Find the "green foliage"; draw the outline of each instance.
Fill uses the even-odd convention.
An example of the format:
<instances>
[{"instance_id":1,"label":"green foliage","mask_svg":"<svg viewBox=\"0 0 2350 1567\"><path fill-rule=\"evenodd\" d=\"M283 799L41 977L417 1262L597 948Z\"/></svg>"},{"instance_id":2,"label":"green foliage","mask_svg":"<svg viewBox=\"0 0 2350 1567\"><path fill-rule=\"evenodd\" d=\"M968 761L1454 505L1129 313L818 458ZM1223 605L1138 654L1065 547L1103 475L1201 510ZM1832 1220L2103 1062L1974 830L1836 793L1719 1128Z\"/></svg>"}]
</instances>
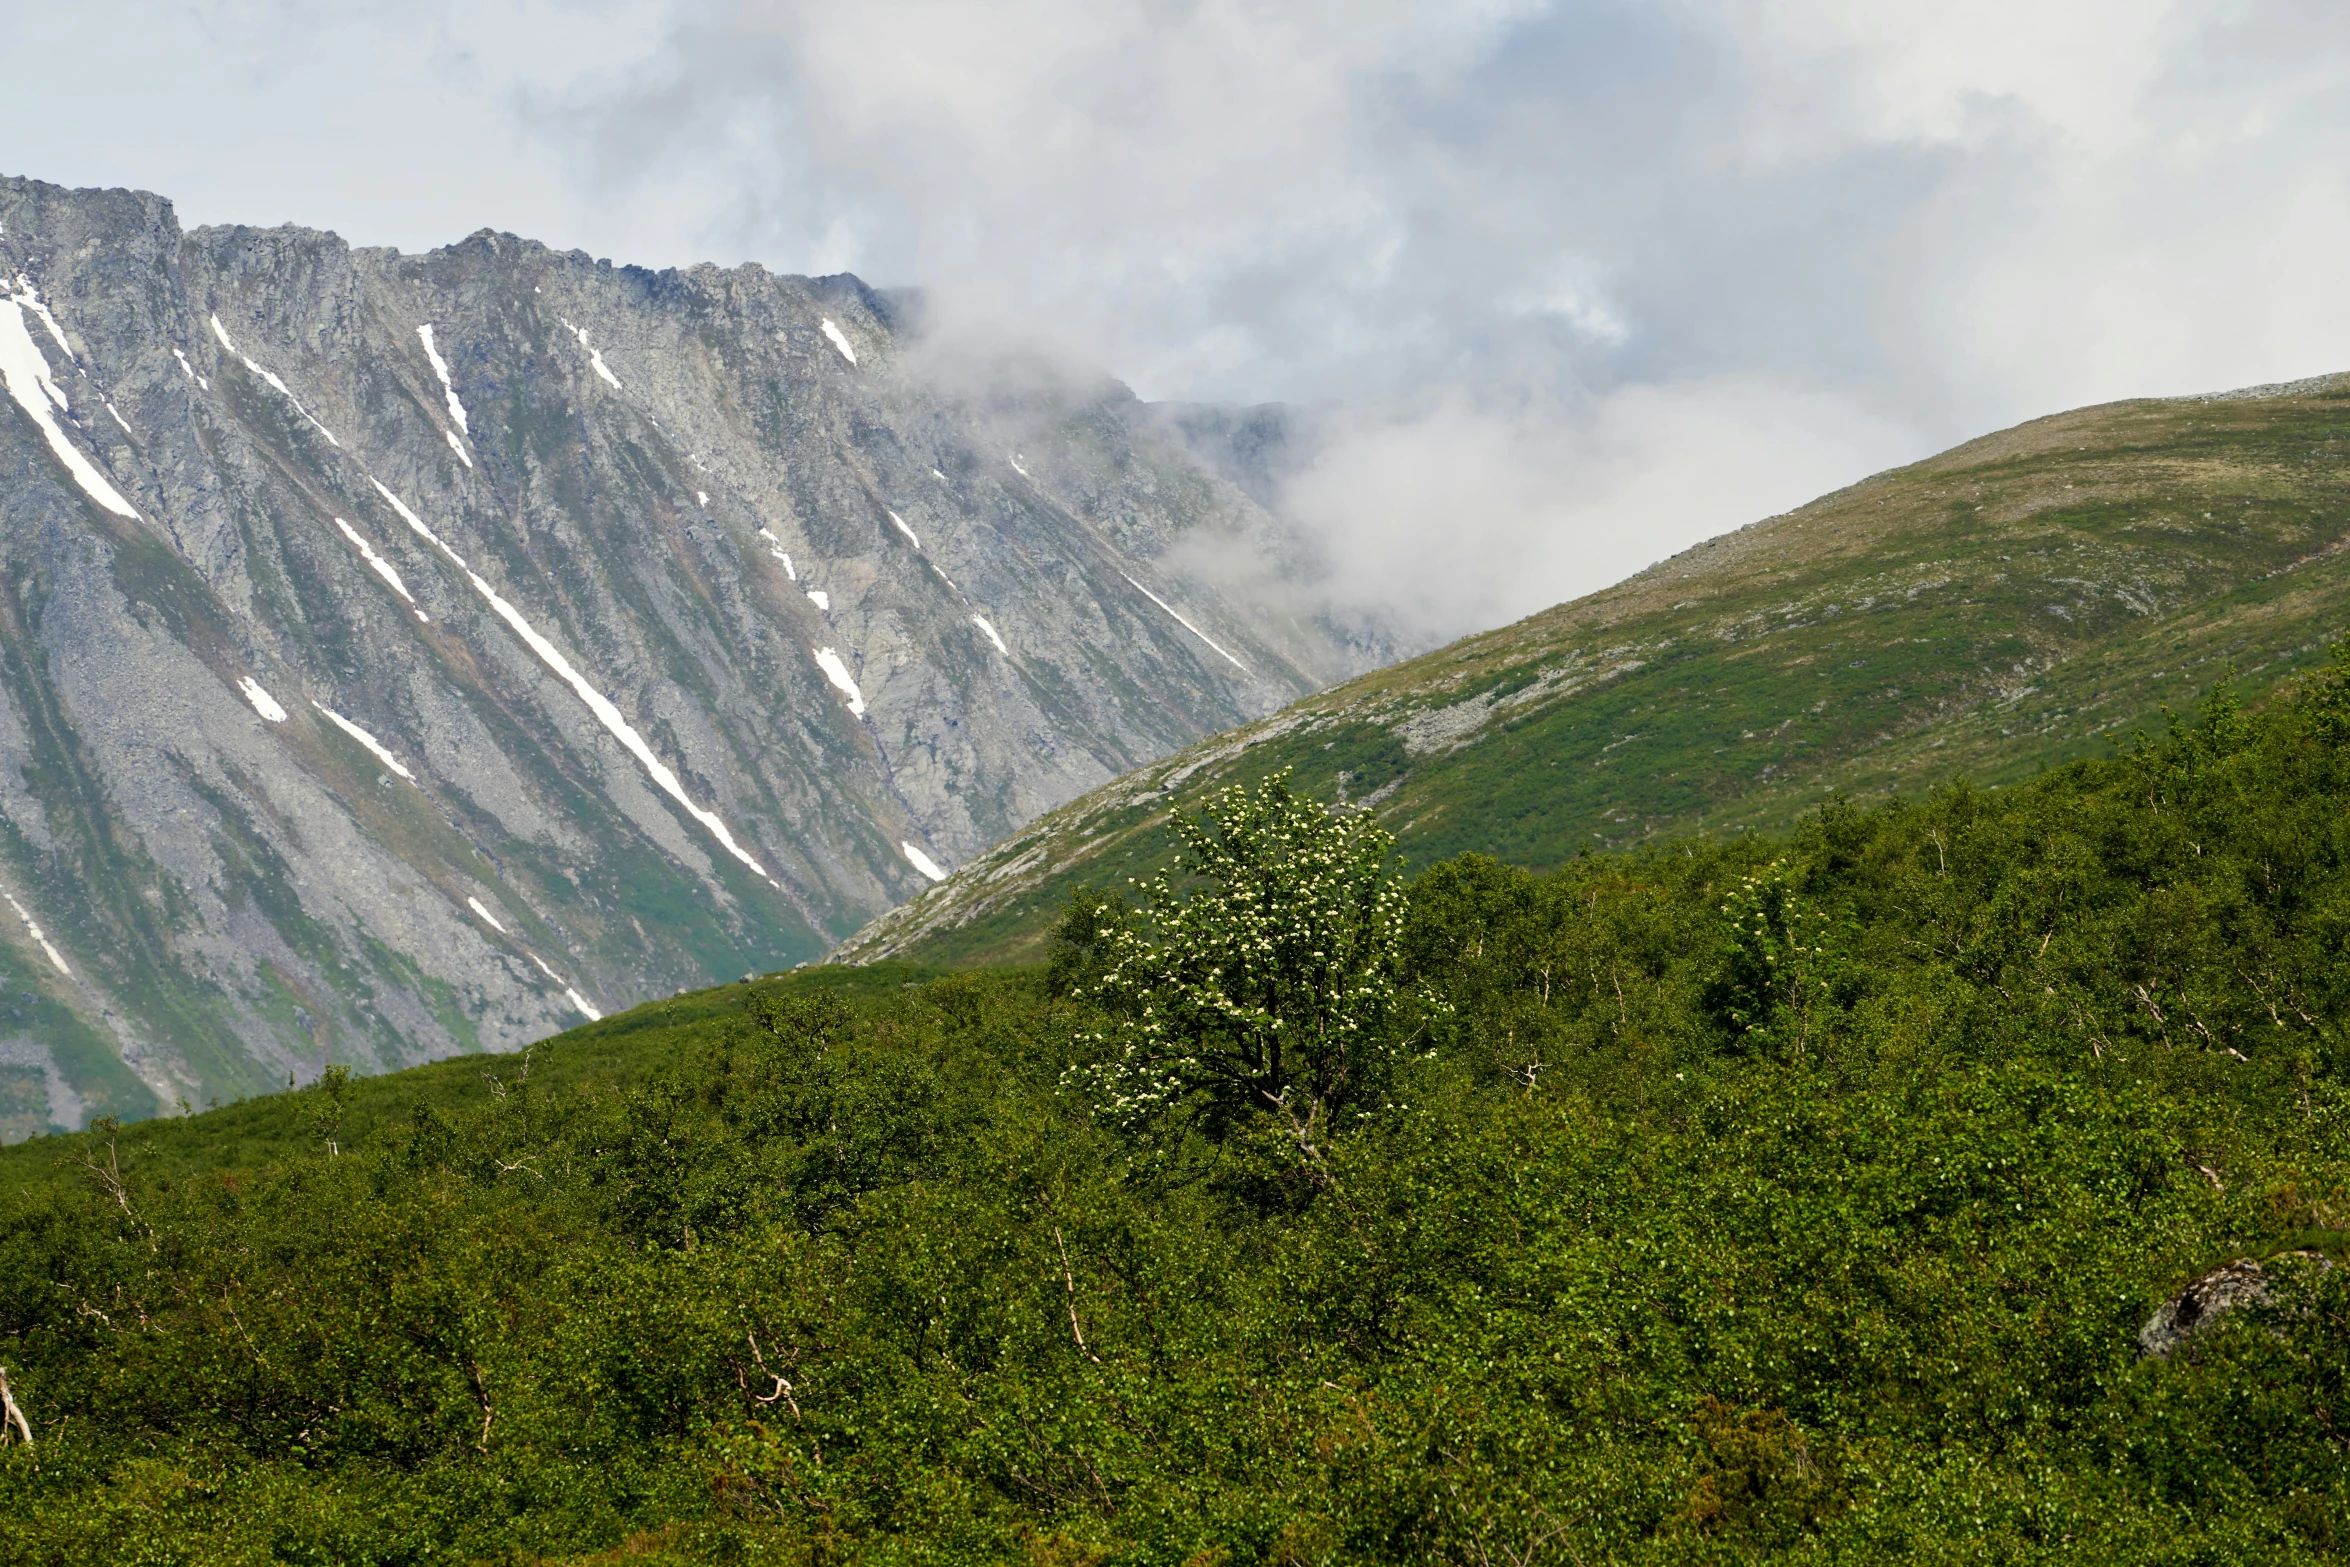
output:
<instances>
[{"instance_id":1,"label":"green foliage","mask_svg":"<svg viewBox=\"0 0 2350 1567\"><path fill-rule=\"evenodd\" d=\"M347 1065L335 1064L325 1068L320 1079L304 1097L301 1113L303 1119L331 1156L339 1154L337 1135L348 1112L351 1095L352 1071Z\"/></svg>"},{"instance_id":2,"label":"green foliage","mask_svg":"<svg viewBox=\"0 0 2350 1567\"><path fill-rule=\"evenodd\" d=\"M1834 1010L1852 982L1835 949L1828 916L1797 891L1782 864L1776 862L1734 880L1721 907L1723 937L1719 972L1708 994L1709 1007L1735 1046L1801 1055L1834 1023Z\"/></svg>"},{"instance_id":3,"label":"green foliage","mask_svg":"<svg viewBox=\"0 0 2350 1567\"><path fill-rule=\"evenodd\" d=\"M1250 791L1234 786L1211 798L1201 818L1176 823L1184 849L1172 872L1142 884L1148 926L1101 904L1077 904L1064 922L1065 947L1089 940L1101 949L1099 977L1083 992L1109 1015L1110 1026L1091 1038L1101 1056L1072 1072L1107 1118L1132 1130L1193 1109L1214 1133L1272 1112L1285 1119L1302 1147L1313 1148L1351 1102L1359 1117L1400 1053L1390 1026L1405 901L1391 863L1393 838L1362 812L1330 812L1293 792L1284 773Z\"/></svg>"},{"instance_id":4,"label":"green foliage","mask_svg":"<svg viewBox=\"0 0 2350 1567\"><path fill-rule=\"evenodd\" d=\"M2334 644L2331 651L2332 663L2321 677L2308 683L2301 694L2301 707L2304 719L2313 737L2323 744L2336 748L2350 745L2350 638Z\"/></svg>"},{"instance_id":5,"label":"green foliage","mask_svg":"<svg viewBox=\"0 0 2350 1567\"><path fill-rule=\"evenodd\" d=\"M1209 847L1133 912L1108 899L1081 906L1055 972L959 976L830 969L654 1004L503 1061L472 1060L14 1149L0 1159L0 1360L39 1440L0 1449L0 1559L30 1563L823 1562L2329 1562L2350 1552L2350 1268L2317 1269L2350 1227L2350 760L2325 715L2350 707L2350 661L2268 713L2209 707L2198 725L2017 789L1817 812L1784 841L1682 842L1535 875L1471 855L1430 868L1398 899L1376 838L1276 788L1232 802ZM1344 1104L1369 1100L1353 1039L1432 1038L1383 1066L1382 1113L1321 1126L1315 1180L1271 1176L1263 1125L1241 1115L1165 1160L1062 1084L1127 1038L1144 990L1113 971L1204 979L1176 955L1328 928L1344 933L1338 978L1379 971L1389 1015L1331 1040ZM2136 1330L2183 1281L2239 1255L2274 1258L2275 1299L2223 1318L2167 1364L2139 1358ZM1326 989L1238 991L1263 1017L1327 1016ZM1444 1004L1397 1016L1416 987Z\"/></svg>"}]
</instances>

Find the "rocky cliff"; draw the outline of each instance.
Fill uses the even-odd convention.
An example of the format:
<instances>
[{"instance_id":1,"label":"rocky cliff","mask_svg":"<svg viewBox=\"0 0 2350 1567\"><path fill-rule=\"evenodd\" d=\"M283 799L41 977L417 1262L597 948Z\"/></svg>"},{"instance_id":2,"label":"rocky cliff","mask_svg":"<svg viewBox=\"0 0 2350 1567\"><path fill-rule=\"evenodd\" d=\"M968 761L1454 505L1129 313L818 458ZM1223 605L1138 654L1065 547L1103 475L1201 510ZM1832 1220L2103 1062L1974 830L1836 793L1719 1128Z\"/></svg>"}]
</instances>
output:
<instances>
[{"instance_id":1,"label":"rocky cliff","mask_svg":"<svg viewBox=\"0 0 2350 1567\"><path fill-rule=\"evenodd\" d=\"M0 893L0 1131L10 1135L278 1086L340 1060L368 1068L523 1043L596 1011L808 958L1042 813L1127 770L1382 660L1392 651L1300 609L1300 547L1246 491L1117 385L929 369L910 303L848 278L779 277L754 267L647 272L489 232L421 257L359 248L304 229L181 229L160 197L0 181Z\"/></svg>"}]
</instances>

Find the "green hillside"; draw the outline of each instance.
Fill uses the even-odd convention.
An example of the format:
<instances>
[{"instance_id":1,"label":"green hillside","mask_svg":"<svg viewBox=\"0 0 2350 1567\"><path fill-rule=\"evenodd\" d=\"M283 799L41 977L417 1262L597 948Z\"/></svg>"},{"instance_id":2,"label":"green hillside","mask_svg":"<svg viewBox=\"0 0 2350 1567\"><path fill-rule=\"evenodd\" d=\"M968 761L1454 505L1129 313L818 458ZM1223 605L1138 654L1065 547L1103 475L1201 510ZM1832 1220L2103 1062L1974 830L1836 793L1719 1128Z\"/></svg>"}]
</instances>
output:
<instances>
[{"instance_id":1,"label":"green hillside","mask_svg":"<svg viewBox=\"0 0 2350 1567\"><path fill-rule=\"evenodd\" d=\"M1146 921L1071 922L1046 969L939 976L902 966L828 967L656 1003L532 1047L0 1150L0 1365L33 1442L0 1440L0 1560L36 1567L1031 1563L1069 1567L1657 1563L2324 1564L2350 1553L2350 840L2350 654L2287 701L2249 717L2222 698L2157 743L2014 786L1812 812L1786 837L1692 838L1577 859L1547 877L1465 855L1397 884L1373 828L1268 791L1221 799L1208 876ZM2271 1296L2207 1322L2168 1359L2140 1353L2141 1326L2186 1283L2236 1258L2261 1264Z\"/></svg>"},{"instance_id":2,"label":"green hillside","mask_svg":"<svg viewBox=\"0 0 2350 1567\"><path fill-rule=\"evenodd\" d=\"M1034 959L1052 916L1078 885L1117 885L1165 861L1167 817L1223 784L1289 768L1306 791L1373 805L1415 866L1474 849L1534 869L1679 833L1783 828L1823 799L1912 793L1956 776L1997 787L2096 754L2231 670L2252 695L2315 658L2350 622L2350 380L2329 380L2210 398L2129 402L2069 412L1976 441L1685 552L1615 587L1341 686L1136 772L1043 819L850 940L837 960L900 956L951 966Z\"/></svg>"}]
</instances>

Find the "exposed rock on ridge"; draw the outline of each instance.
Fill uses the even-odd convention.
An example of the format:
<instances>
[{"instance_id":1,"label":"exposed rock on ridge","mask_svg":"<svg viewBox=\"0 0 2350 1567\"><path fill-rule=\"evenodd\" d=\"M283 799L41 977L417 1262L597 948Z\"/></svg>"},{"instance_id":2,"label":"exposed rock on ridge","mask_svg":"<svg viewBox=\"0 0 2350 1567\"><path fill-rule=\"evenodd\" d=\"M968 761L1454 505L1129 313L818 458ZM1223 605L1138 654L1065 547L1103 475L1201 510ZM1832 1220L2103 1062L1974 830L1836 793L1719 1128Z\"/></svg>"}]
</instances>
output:
<instances>
[{"instance_id":1,"label":"exposed rock on ridge","mask_svg":"<svg viewBox=\"0 0 2350 1567\"><path fill-rule=\"evenodd\" d=\"M754 267L647 273L487 232L423 257L360 249L310 230L180 229L164 199L0 179L0 572L0 885L18 907L0 910L0 1134L264 1088L338 1060L390 1066L470 1048L512 1048L599 1009L804 959L1043 812L1129 769L1360 669L1388 652L1315 620L1281 580L1296 541L1116 386L959 396L924 375L899 309L854 278L781 278Z\"/></svg>"}]
</instances>

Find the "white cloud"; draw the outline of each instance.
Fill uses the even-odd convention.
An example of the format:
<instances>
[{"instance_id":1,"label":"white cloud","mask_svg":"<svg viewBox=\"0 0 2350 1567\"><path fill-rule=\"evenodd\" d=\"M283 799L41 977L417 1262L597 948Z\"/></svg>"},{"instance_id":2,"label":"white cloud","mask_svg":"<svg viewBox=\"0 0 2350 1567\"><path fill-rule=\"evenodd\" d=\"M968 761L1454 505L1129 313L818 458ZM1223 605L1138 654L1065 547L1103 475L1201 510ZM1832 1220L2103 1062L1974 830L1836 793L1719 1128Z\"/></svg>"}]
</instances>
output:
<instances>
[{"instance_id":1,"label":"white cloud","mask_svg":"<svg viewBox=\"0 0 2350 1567\"><path fill-rule=\"evenodd\" d=\"M1442 628L1542 604L1877 466L2052 409L2140 392L2198 390L2350 367L2350 298L2335 277L2350 227L2350 9L2327 0L1479 0L1002 0L530 0L212 4L158 13L119 1L31 11L11 36L49 69L0 100L0 141L34 175L163 189L195 220L304 221L415 249L489 223L648 265L738 259L928 287L949 329L928 362L979 361L1005 341L1050 364L1099 366L1149 396L1345 405L1341 443L1295 493L1363 569L1350 580ZM88 81L105 80L113 113L81 112Z\"/></svg>"},{"instance_id":2,"label":"white cloud","mask_svg":"<svg viewBox=\"0 0 2350 1567\"><path fill-rule=\"evenodd\" d=\"M1796 505L1913 452L1918 434L1836 395L1755 378L1728 377L1663 386L1629 385L1568 406L1481 407L1458 395L1409 413L1355 412L1338 416L1315 463L1288 486L1288 506L1329 543L1330 593L1341 603L1377 606L1424 635L1440 637L1502 623L1613 583L1699 540Z\"/></svg>"}]
</instances>

